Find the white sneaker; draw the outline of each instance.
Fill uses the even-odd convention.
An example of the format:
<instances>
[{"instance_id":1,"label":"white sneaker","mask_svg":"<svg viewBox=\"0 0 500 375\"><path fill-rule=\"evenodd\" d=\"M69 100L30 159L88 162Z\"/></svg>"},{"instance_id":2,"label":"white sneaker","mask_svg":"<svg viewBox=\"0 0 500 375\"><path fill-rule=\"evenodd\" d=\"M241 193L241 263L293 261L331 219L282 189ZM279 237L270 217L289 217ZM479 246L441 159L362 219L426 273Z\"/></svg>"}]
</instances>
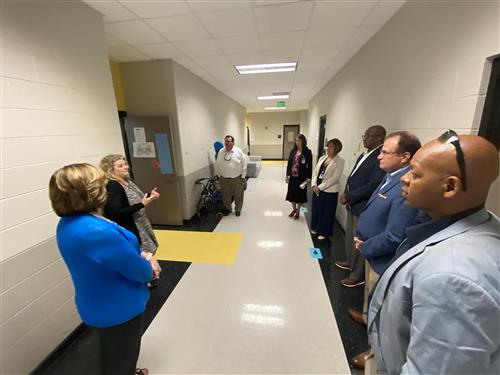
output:
<instances>
[{"instance_id":1,"label":"white sneaker","mask_svg":"<svg viewBox=\"0 0 500 375\"><path fill-rule=\"evenodd\" d=\"M326 239L326 237L321 235L320 234L317 238L318 240L322 240Z\"/></svg>"},{"instance_id":2,"label":"white sneaker","mask_svg":"<svg viewBox=\"0 0 500 375\"><path fill-rule=\"evenodd\" d=\"M316 231L312 230L311 229L311 233L314 235L318 234L317 233Z\"/></svg>"}]
</instances>

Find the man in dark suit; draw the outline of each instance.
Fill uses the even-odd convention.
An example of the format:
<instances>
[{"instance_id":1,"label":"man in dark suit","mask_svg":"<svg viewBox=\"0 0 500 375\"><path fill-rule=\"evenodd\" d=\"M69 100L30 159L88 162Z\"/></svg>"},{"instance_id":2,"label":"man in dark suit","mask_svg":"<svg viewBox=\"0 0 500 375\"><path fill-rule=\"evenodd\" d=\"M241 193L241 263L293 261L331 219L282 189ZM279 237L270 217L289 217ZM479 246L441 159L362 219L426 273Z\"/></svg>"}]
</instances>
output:
<instances>
[{"instance_id":1,"label":"man in dark suit","mask_svg":"<svg viewBox=\"0 0 500 375\"><path fill-rule=\"evenodd\" d=\"M362 253L366 260L365 265L365 283L363 313L349 308L348 313L355 322L366 326L368 306L368 298L378 279L388 266L398 247L405 237L406 228L417 223L418 210L405 204L405 199L401 193L402 183L400 179L409 169L409 164L414 154L421 146L420 142L416 136L406 131L391 133L385 140L378 157L380 167L386 174L381 184L375 190L365 206L359 218L354 239L356 249ZM369 352L365 352L353 358L352 363L359 368L364 368L364 361Z\"/></svg>"},{"instance_id":2,"label":"man in dark suit","mask_svg":"<svg viewBox=\"0 0 500 375\"><path fill-rule=\"evenodd\" d=\"M347 219L345 235L345 241L346 261L339 261L335 262L336 266L350 271L349 276L341 281L342 285L348 287L356 287L364 284L364 258L360 252L355 248L353 239L355 235L355 230L359 216L368 200L383 178L386 173L379 167L378 156L386 134L385 128L379 125L375 125L368 128L363 136L363 144L366 150L358 159L347 180L344 193L340 199L340 203L346 206L347 212Z\"/></svg>"}]
</instances>

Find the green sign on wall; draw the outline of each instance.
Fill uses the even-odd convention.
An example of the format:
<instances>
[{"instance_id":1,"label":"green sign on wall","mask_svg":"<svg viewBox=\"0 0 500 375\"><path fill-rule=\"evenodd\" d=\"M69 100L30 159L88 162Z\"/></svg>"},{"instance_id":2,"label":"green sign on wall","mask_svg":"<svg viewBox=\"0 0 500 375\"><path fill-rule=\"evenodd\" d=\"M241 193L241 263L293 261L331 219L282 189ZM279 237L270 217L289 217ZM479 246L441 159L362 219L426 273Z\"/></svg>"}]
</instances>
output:
<instances>
[{"instance_id":1,"label":"green sign on wall","mask_svg":"<svg viewBox=\"0 0 500 375\"><path fill-rule=\"evenodd\" d=\"M278 101L277 103L277 107L285 107L285 101Z\"/></svg>"}]
</instances>

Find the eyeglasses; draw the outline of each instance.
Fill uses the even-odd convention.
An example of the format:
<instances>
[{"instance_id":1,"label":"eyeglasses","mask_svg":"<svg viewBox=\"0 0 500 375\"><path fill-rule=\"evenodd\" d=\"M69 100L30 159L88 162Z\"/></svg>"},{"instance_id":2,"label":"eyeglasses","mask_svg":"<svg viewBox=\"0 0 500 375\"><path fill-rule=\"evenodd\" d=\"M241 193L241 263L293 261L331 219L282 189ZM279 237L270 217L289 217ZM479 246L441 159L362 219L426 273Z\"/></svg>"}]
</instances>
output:
<instances>
[{"instance_id":1,"label":"eyeglasses","mask_svg":"<svg viewBox=\"0 0 500 375\"><path fill-rule=\"evenodd\" d=\"M390 155L399 154L399 152L390 152L382 149L381 151L380 149L380 155L385 156Z\"/></svg>"},{"instance_id":2,"label":"eyeglasses","mask_svg":"<svg viewBox=\"0 0 500 375\"><path fill-rule=\"evenodd\" d=\"M467 184L465 164L465 160L463 151L460 144L458 134L453 130L449 129L449 130L442 134L438 139L441 143L450 143L455 147L456 151L456 159L459 166L462 180L463 188L464 191L467 191Z\"/></svg>"}]
</instances>

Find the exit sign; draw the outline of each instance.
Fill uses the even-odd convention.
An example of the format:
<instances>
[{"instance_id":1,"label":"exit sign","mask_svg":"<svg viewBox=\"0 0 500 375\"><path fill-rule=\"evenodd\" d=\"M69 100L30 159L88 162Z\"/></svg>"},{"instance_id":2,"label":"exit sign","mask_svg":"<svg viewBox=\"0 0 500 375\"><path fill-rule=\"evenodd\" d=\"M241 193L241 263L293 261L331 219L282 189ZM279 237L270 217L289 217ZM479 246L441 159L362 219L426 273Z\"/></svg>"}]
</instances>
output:
<instances>
[{"instance_id":1,"label":"exit sign","mask_svg":"<svg viewBox=\"0 0 500 375\"><path fill-rule=\"evenodd\" d=\"M285 101L278 101L277 103L277 107L285 107Z\"/></svg>"}]
</instances>

